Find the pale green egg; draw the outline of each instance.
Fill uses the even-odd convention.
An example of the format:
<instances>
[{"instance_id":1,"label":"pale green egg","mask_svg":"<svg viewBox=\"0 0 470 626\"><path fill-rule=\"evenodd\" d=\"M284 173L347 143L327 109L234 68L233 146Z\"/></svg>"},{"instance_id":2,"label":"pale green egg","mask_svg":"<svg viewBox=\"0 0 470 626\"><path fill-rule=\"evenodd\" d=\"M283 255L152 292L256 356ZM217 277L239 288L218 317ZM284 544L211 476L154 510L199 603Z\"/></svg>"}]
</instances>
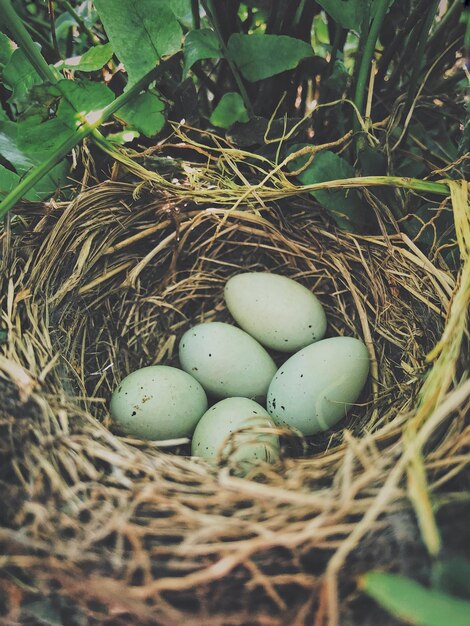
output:
<instances>
[{"instance_id":1,"label":"pale green egg","mask_svg":"<svg viewBox=\"0 0 470 626\"><path fill-rule=\"evenodd\" d=\"M279 457L279 440L277 435L267 432L256 432L256 430L273 428L273 423L266 410L259 404L249 399L241 397L232 397L220 401L209 409L202 417L197 426L192 441L192 454L215 462L229 456L231 461L247 466L260 461L273 462Z\"/></svg>"},{"instance_id":2,"label":"pale green egg","mask_svg":"<svg viewBox=\"0 0 470 626\"><path fill-rule=\"evenodd\" d=\"M179 345L179 356L181 367L199 381L206 391L213 396L221 398L236 396L251 398L265 397L270 383L277 369L273 360L264 348L252 337L242 330L229 324L218 322L197 324L183 335Z\"/></svg>"},{"instance_id":3,"label":"pale green egg","mask_svg":"<svg viewBox=\"0 0 470 626\"><path fill-rule=\"evenodd\" d=\"M227 307L235 320L241 327L266 347L283 352L294 352L323 338L327 325L326 316L322 305L316 296L304 286L289 278L278 274L263 272L250 272L236 275L229 279L225 285L224 294Z\"/></svg>"},{"instance_id":4,"label":"pale green egg","mask_svg":"<svg viewBox=\"0 0 470 626\"><path fill-rule=\"evenodd\" d=\"M191 436L199 420L206 410L208 405L206 394L199 382L185 372L173 367L158 365L141 368L125 377L112 396L110 406L111 417L127 434L148 440L164 440Z\"/></svg>"},{"instance_id":5,"label":"pale green egg","mask_svg":"<svg viewBox=\"0 0 470 626\"><path fill-rule=\"evenodd\" d=\"M267 408L276 424L296 428L305 435L312 435L318 432L327 430L343 418L350 407L358 398L366 382L369 371L369 355L366 347L362 341L349 337L336 337L323 340L306 347L288 359L280 368L274 377L268 391Z\"/></svg>"}]
</instances>

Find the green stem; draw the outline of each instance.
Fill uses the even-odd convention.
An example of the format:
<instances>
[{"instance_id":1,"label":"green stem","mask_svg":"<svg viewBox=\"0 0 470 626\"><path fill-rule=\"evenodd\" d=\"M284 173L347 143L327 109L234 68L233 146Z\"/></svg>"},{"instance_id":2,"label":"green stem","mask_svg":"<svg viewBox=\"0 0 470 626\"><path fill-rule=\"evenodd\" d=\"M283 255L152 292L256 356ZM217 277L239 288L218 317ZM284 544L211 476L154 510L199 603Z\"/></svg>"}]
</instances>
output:
<instances>
[{"instance_id":1,"label":"green stem","mask_svg":"<svg viewBox=\"0 0 470 626\"><path fill-rule=\"evenodd\" d=\"M361 115L363 115L363 111L366 88L373 56L380 29L383 21L390 5L393 0L377 0L376 12L369 31L359 69L355 92L354 101ZM359 123L354 119L354 128L356 132L359 130Z\"/></svg>"},{"instance_id":2,"label":"green stem","mask_svg":"<svg viewBox=\"0 0 470 626\"><path fill-rule=\"evenodd\" d=\"M61 144L54 153L45 161L31 170L27 176L6 196L0 204L0 220L11 209L15 206L18 201L45 175L64 158L87 136L97 131L98 127L156 78L159 68L154 68L125 92L119 96L111 103L100 111L99 116L91 122L85 121L81 126L77 128L76 132ZM105 146L108 153L112 152L117 158L118 152L98 133L94 138L101 147Z\"/></svg>"},{"instance_id":3,"label":"green stem","mask_svg":"<svg viewBox=\"0 0 470 626\"><path fill-rule=\"evenodd\" d=\"M0 0L0 23L2 23L7 27L16 43L23 51L32 65L43 79L54 84L57 82L57 77L44 59L38 47L34 43L31 37L23 24L22 20L18 16L12 6L10 0Z\"/></svg>"},{"instance_id":4,"label":"green stem","mask_svg":"<svg viewBox=\"0 0 470 626\"><path fill-rule=\"evenodd\" d=\"M216 33L225 58L229 66L245 105L250 115L253 116L253 107L245 87L238 69L231 59L223 37L213 0L205 0L204 4L206 12L211 20L213 26Z\"/></svg>"}]
</instances>

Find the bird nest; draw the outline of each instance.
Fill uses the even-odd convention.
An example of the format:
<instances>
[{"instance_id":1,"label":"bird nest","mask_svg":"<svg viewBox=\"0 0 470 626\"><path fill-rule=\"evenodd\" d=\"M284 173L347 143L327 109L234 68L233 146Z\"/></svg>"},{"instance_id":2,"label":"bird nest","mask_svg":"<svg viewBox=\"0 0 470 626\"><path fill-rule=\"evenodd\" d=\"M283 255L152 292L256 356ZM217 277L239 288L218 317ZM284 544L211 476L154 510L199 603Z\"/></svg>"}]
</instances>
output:
<instances>
[{"instance_id":1,"label":"bird nest","mask_svg":"<svg viewBox=\"0 0 470 626\"><path fill-rule=\"evenodd\" d=\"M466 501L458 495L466 476L470 431L465 421L470 392L465 376L466 309L469 297L468 262L457 277L437 257L428 259L406 235L358 236L337 230L307 201L272 202L253 207L242 200L237 207L182 200L152 183L107 181L84 189L71 202L25 206L8 222L2 236L0 382L1 527L0 600L5 623L37 623L50 614L65 624L111 624L272 625L393 623L358 591L357 577L375 567L428 580L430 556L445 548L445 524ZM229 320L223 302L223 283L237 272L263 270L287 275L314 291L326 309L329 335L349 335L364 339L371 356L371 378L357 405L333 431L305 440L285 436L280 464L259 466L244 480L225 466L215 468L191 456L188 441L150 442L128 438L114 430L107 409L111 392L125 375L139 367L160 363L177 365L177 340L192 325L207 320ZM462 194L455 186L453 200L462 257L469 253Z\"/></svg>"}]
</instances>

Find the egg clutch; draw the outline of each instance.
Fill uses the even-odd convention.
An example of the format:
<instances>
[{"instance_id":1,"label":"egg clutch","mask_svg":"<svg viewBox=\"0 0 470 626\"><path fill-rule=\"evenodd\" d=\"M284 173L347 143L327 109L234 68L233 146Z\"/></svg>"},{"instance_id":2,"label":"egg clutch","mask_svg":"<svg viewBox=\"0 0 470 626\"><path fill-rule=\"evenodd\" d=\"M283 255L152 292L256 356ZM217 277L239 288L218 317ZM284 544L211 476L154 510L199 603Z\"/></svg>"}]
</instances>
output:
<instances>
[{"instance_id":1,"label":"egg clutch","mask_svg":"<svg viewBox=\"0 0 470 626\"><path fill-rule=\"evenodd\" d=\"M345 416L349 408L358 398L369 374L369 354L363 342L355 338L339 336L324 339L327 323L325 312L318 298L305 287L286 276L265 272L250 272L235 275L226 282L224 293L227 308L239 326L220 322L200 323L184 333L179 344L179 360L182 369L161 365L145 367L129 374L113 393L110 405L111 417L122 430L130 435L149 440L165 440L192 436L192 455L215 461L227 456L237 463L248 464L258 461L272 461L279 457L279 438L273 431L273 427L293 428L307 436L329 429ZM268 350L287 354L285 362L278 368ZM209 408L208 396L217 401Z\"/></svg>"}]
</instances>

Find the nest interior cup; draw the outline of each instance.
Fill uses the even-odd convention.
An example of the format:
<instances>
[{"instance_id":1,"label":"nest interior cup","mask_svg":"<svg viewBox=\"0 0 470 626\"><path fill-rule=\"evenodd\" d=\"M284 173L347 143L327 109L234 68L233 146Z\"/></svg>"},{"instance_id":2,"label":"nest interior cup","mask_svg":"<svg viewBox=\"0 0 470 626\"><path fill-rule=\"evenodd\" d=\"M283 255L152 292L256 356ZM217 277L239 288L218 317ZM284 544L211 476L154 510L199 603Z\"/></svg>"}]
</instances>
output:
<instances>
[{"instance_id":1,"label":"nest interior cup","mask_svg":"<svg viewBox=\"0 0 470 626\"><path fill-rule=\"evenodd\" d=\"M60 204L45 215L40 206L25 223L13 222L3 244L1 308L8 337L0 364L4 406L0 415L2 466L0 476L10 495L1 524L24 534L21 542L14 538L9 548L13 565L27 562L28 577L42 594L68 600L76 612L100 623L115 614L116 623L173 623L190 613L195 623L260 624L294 623L301 613L306 621L319 609L321 576L339 544L351 534L355 522L366 514L385 477L395 465L403 423L418 399L426 355L441 336L453 286L451 275L424 262L414 244L399 237L361 237L326 228L320 216L298 202L285 210L181 206L154 190L138 191L133 184L108 182L83 192L69 204ZM327 336L346 335L363 338L371 355L371 378L358 403L332 432L312 439L305 453L261 470L256 480L243 480L183 454L172 454L153 443L121 437L108 420L109 397L122 378L137 368L153 364L177 365L178 338L191 326L203 321L231 321L223 302L224 282L241 271L273 271L292 278L314 291L327 311ZM408 521L400 551L394 534L386 533L397 524L398 508L385 512L380 524L372 524L362 544L363 560L354 558L339 592L344 600L341 611L355 613L354 594L348 581L369 568L373 552L376 566L391 560L398 571L407 572L402 548L417 543L417 529L405 506L403 514ZM435 460L445 455L445 445L435 444ZM382 546L381 556L370 544Z\"/></svg>"}]
</instances>

